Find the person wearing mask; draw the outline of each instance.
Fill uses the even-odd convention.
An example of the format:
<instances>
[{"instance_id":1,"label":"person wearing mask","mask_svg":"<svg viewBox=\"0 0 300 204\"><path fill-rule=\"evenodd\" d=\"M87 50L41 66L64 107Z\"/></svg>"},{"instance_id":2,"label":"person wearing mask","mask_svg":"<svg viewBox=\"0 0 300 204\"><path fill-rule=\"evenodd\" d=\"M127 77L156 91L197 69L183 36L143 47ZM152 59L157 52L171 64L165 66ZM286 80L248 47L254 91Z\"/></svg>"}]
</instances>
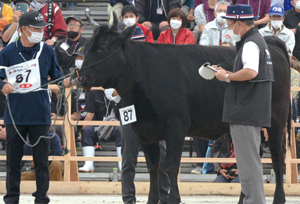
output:
<instances>
[{"instance_id":1,"label":"person wearing mask","mask_svg":"<svg viewBox=\"0 0 300 204\"><path fill-rule=\"evenodd\" d=\"M184 27L186 22L185 14L184 13L181 9L177 8L172 10L171 10L168 16L167 21L171 27L167 29L168 30L162 32L159 37L158 39L158 43L171 44L194 44L196 43L192 32Z\"/></svg>"},{"instance_id":2,"label":"person wearing mask","mask_svg":"<svg viewBox=\"0 0 300 204\"><path fill-rule=\"evenodd\" d=\"M254 24L254 19L258 18L254 15L251 6L242 4L233 6L229 6L225 17L229 28L233 32L232 37L236 38L236 55L232 73L216 65L212 66L219 71L214 73L217 79L228 83L226 88L224 100L223 117L222 121L229 124L231 136L233 141L239 176L241 183L243 196L241 202L251 204L266 204L265 200L263 176L263 171L260 154L261 136L260 132L262 127L271 127L271 103L272 83L274 79L273 65L268 47L265 41Z\"/></svg>"},{"instance_id":3,"label":"person wearing mask","mask_svg":"<svg viewBox=\"0 0 300 204\"><path fill-rule=\"evenodd\" d=\"M44 28L45 42L47 44L51 46L54 46L57 41L61 39L63 39L67 37L66 26L61 10L57 4L51 1L45 0L33 0L30 6L32 10L40 12L44 18L45 22L49 22L49 25Z\"/></svg>"},{"instance_id":4,"label":"person wearing mask","mask_svg":"<svg viewBox=\"0 0 300 204\"><path fill-rule=\"evenodd\" d=\"M212 21L205 25L203 32L201 36L199 44L202 45L222 45L222 43L226 41L235 45L235 41L231 39L230 34L228 30L228 26L226 22L226 19L222 18L222 16L225 16L227 11L227 7L231 4L225 0L220 0L216 5L214 14L216 18Z\"/></svg>"},{"instance_id":5,"label":"person wearing mask","mask_svg":"<svg viewBox=\"0 0 300 204\"><path fill-rule=\"evenodd\" d=\"M148 27L152 30L153 34L154 40L157 40L161 32L169 28L169 23L168 25L167 19L169 12L173 9L182 7L181 6L181 0L155 0L151 1L147 0L136 0L135 4L139 12L139 18L138 22Z\"/></svg>"},{"instance_id":6,"label":"person wearing mask","mask_svg":"<svg viewBox=\"0 0 300 204\"><path fill-rule=\"evenodd\" d=\"M3 44L4 47L11 43L16 41L19 37L19 33L18 26L19 19L22 14L23 13L19 10L16 10L16 7L13 11L13 22L5 26L3 30L2 40ZM12 3L16 6L17 3L23 3L27 4L27 12L30 11L30 4L28 0L17 0Z\"/></svg>"},{"instance_id":7,"label":"person wearing mask","mask_svg":"<svg viewBox=\"0 0 300 204\"><path fill-rule=\"evenodd\" d=\"M284 9L281 5L277 4L272 6L269 13L270 13L270 23L269 23L263 28L259 29L260 34L264 37L265 36L275 36L279 38L284 42L285 42L287 49L288 47L292 53L295 45L295 36L293 32L285 27L283 24L284 19L285 19L284 15L285 13Z\"/></svg>"},{"instance_id":8,"label":"person wearing mask","mask_svg":"<svg viewBox=\"0 0 300 204\"><path fill-rule=\"evenodd\" d=\"M57 58L58 63L63 72L64 75L70 73L70 68L74 68L75 64L75 59L77 55L75 53L80 47L84 46L87 40L87 38L83 37L81 34L83 30L83 24L81 18L77 16L70 16L66 18L67 30L68 38L58 41L55 46L55 51Z\"/></svg>"},{"instance_id":9,"label":"person wearing mask","mask_svg":"<svg viewBox=\"0 0 300 204\"><path fill-rule=\"evenodd\" d=\"M246 4L251 6L253 10L254 15L258 16L258 20L255 20L254 25L260 28L264 27L269 21L269 12L271 4L270 0L237 0L236 4Z\"/></svg>"},{"instance_id":10,"label":"person wearing mask","mask_svg":"<svg viewBox=\"0 0 300 204\"><path fill-rule=\"evenodd\" d=\"M138 12L137 8L133 5L128 5L123 7L121 14L122 12L122 20L127 27L129 27L135 25L135 24L143 30L143 34L148 37L144 40L147 42L154 43L153 34L150 28L146 26L139 23L138 22L139 19Z\"/></svg>"},{"instance_id":11,"label":"person wearing mask","mask_svg":"<svg viewBox=\"0 0 300 204\"><path fill-rule=\"evenodd\" d=\"M0 66L3 68L0 72L0 87L2 92L7 95L11 111L12 119L6 106L4 120L7 135L6 140L6 188L7 192L3 199L6 204L13 203L19 203L21 171L21 162L23 154L23 147L24 143L21 137L25 140L28 137L31 144L35 144L42 135L47 135L51 122L50 105L47 87L39 88L41 85L45 85L49 75L53 81L62 76L58 66L53 48L42 42L44 27L48 25L44 20L43 16L39 12L31 11L22 15L19 21L19 28L21 32L21 38L7 46L4 50L0 52ZM37 190L32 194L35 198L35 203L41 203L46 204L50 202L47 192L49 187L49 165L48 161L49 145L49 139L43 138L33 148L33 157L36 174L36 184ZM13 117L18 133L12 123ZM19 68L13 72L9 70L14 69ZM7 82L2 80L7 79Z\"/></svg>"},{"instance_id":12,"label":"person wearing mask","mask_svg":"<svg viewBox=\"0 0 300 204\"><path fill-rule=\"evenodd\" d=\"M118 21L122 21L122 15L121 15L123 7L127 5L134 5L134 4L133 0L109 0L108 8L107 9L109 17L109 23L107 24L112 25L113 23L113 12L117 13Z\"/></svg>"},{"instance_id":13,"label":"person wearing mask","mask_svg":"<svg viewBox=\"0 0 300 204\"><path fill-rule=\"evenodd\" d=\"M296 29L299 27L300 23L300 0L292 0L290 1L293 7L293 8L287 11L286 10L285 17L284 22L283 22L285 26L289 29L295 34L296 34ZM297 36L296 37L297 39Z\"/></svg>"}]
</instances>

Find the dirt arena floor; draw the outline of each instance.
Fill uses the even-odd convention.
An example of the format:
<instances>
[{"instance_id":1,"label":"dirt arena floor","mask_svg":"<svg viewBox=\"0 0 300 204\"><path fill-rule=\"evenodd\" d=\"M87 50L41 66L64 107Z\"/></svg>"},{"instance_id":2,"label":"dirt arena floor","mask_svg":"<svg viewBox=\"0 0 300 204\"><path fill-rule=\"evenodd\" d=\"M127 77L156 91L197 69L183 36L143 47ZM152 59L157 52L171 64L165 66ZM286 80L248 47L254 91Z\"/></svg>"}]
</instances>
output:
<instances>
[{"instance_id":1,"label":"dirt arena floor","mask_svg":"<svg viewBox=\"0 0 300 204\"><path fill-rule=\"evenodd\" d=\"M95 204L95 203L99 204L103 203L110 204L123 204L121 196L117 195L86 195L82 196L78 195L49 195L51 200L51 204ZM212 204L235 204L239 201L237 196L182 196L182 202L186 204L205 204L203 203ZM21 194L20 204L34 204L34 198L30 195ZM300 197L288 196L286 200L287 200L286 204L300 204ZM147 196L138 196L137 204L146 204ZM267 204L272 204L272 197L266 197ZM2 204L4 203L2 199L4 195L0 195L1 199L0 203Z\"/></svg>"}]
</instances>

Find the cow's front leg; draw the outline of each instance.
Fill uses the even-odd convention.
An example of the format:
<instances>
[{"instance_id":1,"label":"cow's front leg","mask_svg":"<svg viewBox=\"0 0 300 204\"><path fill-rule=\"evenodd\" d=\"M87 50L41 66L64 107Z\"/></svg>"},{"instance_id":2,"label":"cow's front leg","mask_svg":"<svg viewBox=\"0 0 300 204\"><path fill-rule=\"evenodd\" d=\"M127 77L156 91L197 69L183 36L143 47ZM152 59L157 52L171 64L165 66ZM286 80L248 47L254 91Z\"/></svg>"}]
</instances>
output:
<instances>
[{"instance_id":1,"label":"cow's front leg","mask_svg":"<svg viewBox=\"0 0 300 204\"><path fill-rule=\"evenodd\" d=\"M142 146L145 156L149 173L150 175L150 189L149 193L148 200L147 204L157 204L159 200L159 185L158 171L160 160L160 154L159 143L153 143L155 144L146 145L142 144Z\"/></svg>"}]
</instances>

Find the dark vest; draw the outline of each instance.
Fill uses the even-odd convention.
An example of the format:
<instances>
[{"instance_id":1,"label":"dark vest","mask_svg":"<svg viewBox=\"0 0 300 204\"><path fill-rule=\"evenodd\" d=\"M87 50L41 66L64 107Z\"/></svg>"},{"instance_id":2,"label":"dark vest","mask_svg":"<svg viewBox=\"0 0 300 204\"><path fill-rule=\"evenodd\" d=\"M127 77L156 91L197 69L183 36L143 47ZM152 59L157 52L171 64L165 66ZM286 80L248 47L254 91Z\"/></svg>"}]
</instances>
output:
<instances>
[{"instance_id":1,"label":"dark vest","mask_svg":"<svg viewBox=\"0 0 300 204\"><path fill-rule=\"evenodd\" d=\"M252 28L242 36L241 41L236 43L237 51L233 69L233 73L243 69L242 54L244 44L250 41L256 43L260 51L259 60L259 67L258 74L253 80L240 82L234 81L230 82L226 89L224 101L223 121L232 124L249 125L259 127L271 127L271 105L272 83L274 80L274 76L272 63L269 51L266 43L256 28Z\"/></svg>"}]
</instances>

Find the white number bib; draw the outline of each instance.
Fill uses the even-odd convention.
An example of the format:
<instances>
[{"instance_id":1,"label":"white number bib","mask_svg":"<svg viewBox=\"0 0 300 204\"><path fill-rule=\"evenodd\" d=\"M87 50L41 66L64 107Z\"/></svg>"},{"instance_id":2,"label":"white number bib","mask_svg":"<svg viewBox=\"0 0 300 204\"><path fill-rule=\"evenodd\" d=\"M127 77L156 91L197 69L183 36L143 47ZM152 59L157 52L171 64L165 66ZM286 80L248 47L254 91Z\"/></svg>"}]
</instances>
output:
<instances>
[{"instance_id":1,"label":"white number bib","mask_svg":"<svg viewBox=\"0 0 300 204\"><path fill-rule=\"evenodd\" d=\"M35 59L34 59L18 64L8 67L2 67L0 68L5 68L5 70L8 82L13 86L13 92L15 93L19 92L20 93L25 93L33 90L38 91L42 89L38 89L41 85L41 79L39 65L39 61L38 59L41 53L41 51L43 47L43 43L41 41L40 45L40 49L37 53Z\"/></svg>"},{"instance_id":2,"label":"white number bib","mask_svg":"<svg viewBox=\"0 0 300 204\"><path fill-rule=\"evenodd\" d=\"M136 116L135 108L134 105L130 105L132 106L129 106L119 109L120 116L122 125L124 125L132 123L137 121Z\"/></svg>"}]
</instances>

